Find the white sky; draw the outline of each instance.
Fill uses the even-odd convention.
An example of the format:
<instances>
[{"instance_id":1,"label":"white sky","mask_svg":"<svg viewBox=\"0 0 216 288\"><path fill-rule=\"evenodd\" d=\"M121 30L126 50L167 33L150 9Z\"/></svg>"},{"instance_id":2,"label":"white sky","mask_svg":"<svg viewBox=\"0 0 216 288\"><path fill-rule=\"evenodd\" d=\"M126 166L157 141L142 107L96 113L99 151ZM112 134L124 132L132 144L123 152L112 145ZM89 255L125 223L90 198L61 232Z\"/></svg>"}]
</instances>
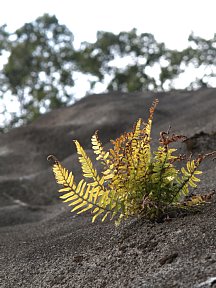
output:
<instances>
[{"instance_id":1,"label":"white sky","mask_svg":"<svg viewBox=\"0 0 216 288\"><path fill-rule=\"evenodd\" d=\"M122 0L78 0L74 1L64 0L36 0L32 1L28 0L0 0L0 25L6 23L10 31L12 31L20 27L26 22L31 22L46 12L50 14L55 14L59 20L61 24L65 24L73 33L75 37L75 45L81 41L94 41L97 30L111 31L115 33L122 31L128 31L135 27L140 32L148 32L154 34L156 40L165 42L169 48L181 49L187 47L187 36L193 31L198 35L207 38L212 38L216 30L215 18L216 4L216 0L148 0L134 0L130 1Z\"/></svg>"}]
</instances>

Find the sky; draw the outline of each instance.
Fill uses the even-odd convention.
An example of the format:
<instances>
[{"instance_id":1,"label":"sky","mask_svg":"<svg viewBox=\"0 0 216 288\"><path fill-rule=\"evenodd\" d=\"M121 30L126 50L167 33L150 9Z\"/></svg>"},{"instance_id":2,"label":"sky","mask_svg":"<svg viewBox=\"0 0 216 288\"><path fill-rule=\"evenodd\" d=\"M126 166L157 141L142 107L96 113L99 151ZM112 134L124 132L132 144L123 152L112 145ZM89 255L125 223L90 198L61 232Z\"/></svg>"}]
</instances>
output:
<instances>
[{"instance_id":1,"label":"sky","mask_svg":"<svg viewBox=\"0 0 216 288\"><path fill-rule=\"evenodd\" d=\"M26 23L34 20L45 13L54 14L58 18L60 23L65 25L73 32L75 39L75 48L83 41L93 42L96 38L96 32L99 30L110 31L116 33L123 31L128 31L133 28L137 28L139 32L143 32L152 33L158 42L165 42L169 48L176 49L184 49L187 45L187 39L192 30L196 35L211 39L216 31L215 22L216 0L183 0L179 1L175 0L134 0L130 1L122 0L111 0L107 1L97 0L60 0L37 0L33 1L29 0L4 0L0 0L0 25L4 24L8 25L9 31L13 31Z\"/></svg>"}]
</instances>

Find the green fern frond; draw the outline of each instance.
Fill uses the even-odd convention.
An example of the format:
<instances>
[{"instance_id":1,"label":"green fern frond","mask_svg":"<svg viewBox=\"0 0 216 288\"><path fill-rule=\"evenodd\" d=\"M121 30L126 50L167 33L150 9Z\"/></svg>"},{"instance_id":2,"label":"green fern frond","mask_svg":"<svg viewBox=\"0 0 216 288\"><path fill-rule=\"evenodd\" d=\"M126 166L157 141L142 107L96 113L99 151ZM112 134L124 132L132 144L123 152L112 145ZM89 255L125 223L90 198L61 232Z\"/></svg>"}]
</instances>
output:
<instances>
[{"instance_id":1,"label":"green fern frond","mask_svg":"<svg viewBox=\"0 0 216 288\"><path fill-rule=\"evenodd\" d=\"M196 188L197 186L196 182L201 182L199 181L201 180L194 175L198 175L202 174L202 171L198 170L198 168L200 164L198 161L196 164L194 160L190 161L187 161L185 169L184 167L181 168L182 176L182 188L184 195L187 195L189 191L188 189L188 185L189 185L193 188Z\"/></svg>"}]
</instances>

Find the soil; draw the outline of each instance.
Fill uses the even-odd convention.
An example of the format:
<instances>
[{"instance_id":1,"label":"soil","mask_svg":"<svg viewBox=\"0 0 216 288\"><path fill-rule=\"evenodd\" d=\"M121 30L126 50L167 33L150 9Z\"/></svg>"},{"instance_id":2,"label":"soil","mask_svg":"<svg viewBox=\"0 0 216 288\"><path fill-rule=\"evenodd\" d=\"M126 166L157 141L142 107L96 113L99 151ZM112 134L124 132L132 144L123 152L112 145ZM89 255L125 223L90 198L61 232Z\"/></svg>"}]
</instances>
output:
<instances>
[{"instance_id":1,"label":"soil","mask_svg":"<svg viewBox=\"0 0 216 288\"><path fill-rule=\"evenodd\" d=\"M215 184L216 166L214 161L207 160L202 166L203 176L197 192L202 193L213 192L212 200L194 213L181 214L160 223L155 223L138 219L133 219L116 228L110 221L92 223L88 213L78 216L69 212L69 208L58 200L57 187L50 166L46 159L49 154L55 154L68 169L73 170L75 177L80 178L81 174L72 139L78 139L93 159L93 155L90 149L90 139L95 130L99 130L99 136L105 146L109 145L109 139L116 139L122 132L130 130L137 118L141 117L146 119L153 99L158 98L160 102L154 115L153 132L153 146L157 145L160 131L166 131L171 124L172 132L186 135L189 139L180 146L181 153L205 153L216 150L216 89L202 89L197 91L174 91L167 93L116 93L93 95L84 98L70 107L56 110L42 116L30 125L14 129L6 134L0 134L0 287L10 288L15 287L126 287L216 287L216 207Z\"/></svg>"}]
</instances>

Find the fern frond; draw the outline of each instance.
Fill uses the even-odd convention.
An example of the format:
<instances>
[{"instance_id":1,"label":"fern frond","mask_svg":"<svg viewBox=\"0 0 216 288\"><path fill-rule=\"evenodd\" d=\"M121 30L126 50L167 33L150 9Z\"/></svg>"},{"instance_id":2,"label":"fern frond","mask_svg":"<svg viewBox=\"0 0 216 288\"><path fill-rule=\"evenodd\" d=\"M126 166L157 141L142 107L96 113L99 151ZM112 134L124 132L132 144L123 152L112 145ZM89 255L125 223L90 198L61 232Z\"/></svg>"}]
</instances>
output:
<instances>
[{"instance_id":1,"label":"fern frond","mask_svg":"<svg viewBox=\"0 0 216 288\"><path fill-rule=\"evenodd\" d=\"M198 161L196 164L194 160L191 161L187 161L186 165L187 171L183 166L181 170L181 171L183 175L182 178L185 183L190 185L191 187L196 188L197 186L196 182L201 182L199 181L201 180L193 175L198 175L202 174L202 171L198 170L198 168L200 164Z\"/></svg>"},{"instance_id":2,"label":"fern frond","mask_svg":"<svg viewBox=\"0 0 216 288\"><path fill-rule=\"evenodd\" d=\"M145 132L148 136L148 140L150 141L151 130L153 117L155 110L159 102L158 99L155 99L153 102L151 107L149 111L150 112L148 120L145 128Z\"/></svg>"},{"instance_id":3,"label":"fern frond","mask_svg":"<svg viewBox=\"0 0 216 288\"><path fill-rule=\"evenodd\" d=\"M68 206L73 206L72 212L77 211L77 214L80 214L89 210L90 210L93 216L92 221L94 222L96 218L100 215L104 214L103 217L103 221L109 214L113 214L109 209L110 200L114 201L114 199L110 199L109 195L109 191L104 191L106 190L101 191L97 185L92 185L92 183L86 183L83 178L76 186L72 172L69 173L67 169L63 167L59 161L55 157L55 161L53 165L53 170L57 183L64 187L58 190L61 194L60 198L65 202L68 203ZM100 184L103 188L103 183L100 178Z\"/></svg>"},{"instance_id":4,"label":"fern frond","mask_svg":"<svg viewBox=\"0 0 216 288\"><path fill-rule=\"evenodd\" d=\"M123 134L115 140L112 140L113 148L106 152L103 147L98 137L97 130L91 139L93 151L96 155L96 159L103 165L102 175L98 173L90 159L78 141L74 140L79 160L85 180L81 179L77 185L75 182L73 173L64 168L54 155L47 158L54 161L53 170L57 183L62 186L59 190L62 201L67 203L72 209L71 211L80 214L87 211L91 212L93 222L100 216L103 222L109 215L111 221L114 217L118 217L117 223L119 224L122 219L141 214L151 219L158 218L167 208L174 207L199 205L207 201L201 196L196 196L189 197L189 187L195 188L200 180L199 175L203 173L198 169L200 164L206 157L215 156L216 152L209 153L204 155L199 155L195 160L187 159L186 165L179 170L175 166L177 161L185 161L186 155L175 155L176 149L171 149L169 145L178 141L183 141L187 138L182 135L170 134L170 127L167 132L162 131L160 134L159 145L158 149L152 155L150 146L151 136L151 131L153 115L159 100L155 99L150 110L149 116L146 125L141 118L137 120L132 131Z\"/></svg>"},{"instance_id":5,"label":"fern frond","mask_svg":"<svg viewBox=\"0 0 216 288\"><path fill-rule=\"evenodd\" d=\"M134 139L138 139L140 135L141 127L142 123L142 119L140 118L139 118L134 126L133 133L133 137Z\"/></svg>"},{"instance_id":6,"label":"fern frond","mask_svg":"<svg viewBox=\"0 0 216 288\"><path fill-rule=\"evenodd\" d=\"M98 174L96 170L97 169L94 169L93 165L90 159L87 155L86 153L80 144L77 140L74 140L75 146L76 144L77 153L79 156L79 162L80 162L83 173L83 176L87 178L91 178L95 181L97 178Z\"/></svg>"},{"instance_id":7,"label":"fern frond","mask_svg":"<svg viewBox=\"0 0 216 288\"><path fill-rule=\"evenodd\" d=\"M97 130L93 136L92 136L91 140L92 144L92 148L94 152L97 156L96 160L101 160L101 162L105 164L107 166L109 166L109 152L104 151L104 149L101 142L98 137L98 132Z\"/></svg>"},{"instance_id":8,"label":"fern frond","mask_svg":"<svg viewBox=\"0 0 216 288\"><path fill-rule=\"evenodd\" d=\"M103 178L104 180L105 181L110 180L114 175L114 166L112 163L112 157L110 157L110 152L108 151L104 151L104 149L98 137L98 132L97 130L93 136L92 136L91 140L92 144L92 148L94 152L97 156L96 160L100 161L104 166L104 171L101 173L105 176Z\"/></svg>"}]
</instances>

